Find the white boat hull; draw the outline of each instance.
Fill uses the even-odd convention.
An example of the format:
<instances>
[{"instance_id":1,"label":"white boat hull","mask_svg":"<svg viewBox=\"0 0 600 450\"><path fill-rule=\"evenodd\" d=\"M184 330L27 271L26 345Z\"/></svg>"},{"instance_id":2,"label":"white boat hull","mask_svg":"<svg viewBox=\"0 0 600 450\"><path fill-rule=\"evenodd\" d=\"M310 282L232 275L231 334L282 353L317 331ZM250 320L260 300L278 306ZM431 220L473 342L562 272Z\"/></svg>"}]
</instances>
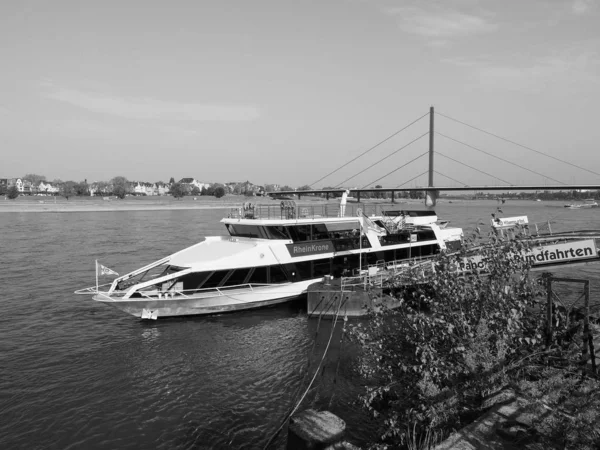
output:
<instances>
[{"instance_id":1,"label":"white boat hull","mask_svg":"<svg viewBox=\"0 0 600 450\"><path fill-rule=\"evenodd\" d=\"M136 317L155 319L161 317L204 315L217 314L266 307L294 300L306 292L309 285L321 279L319 278L296 283L255 287L251 289L247 288L222 290L202 293L195 296L177 296L170 298L132 298L112 297L103 293L92 296L94 300L117 308Z\"/></svg>"}]
</instances>

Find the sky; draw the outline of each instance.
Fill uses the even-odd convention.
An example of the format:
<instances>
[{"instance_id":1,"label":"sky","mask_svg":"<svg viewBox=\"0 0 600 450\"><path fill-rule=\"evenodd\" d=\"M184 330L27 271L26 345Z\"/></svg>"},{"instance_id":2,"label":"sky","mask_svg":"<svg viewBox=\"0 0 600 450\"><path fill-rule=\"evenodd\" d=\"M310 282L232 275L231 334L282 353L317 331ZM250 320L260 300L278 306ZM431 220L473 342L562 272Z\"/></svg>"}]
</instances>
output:
<instances>
[{"instance_id":1,"label":"sky","mask_svg":"<svg viewBox=\"0 0 600 450\"><path fill-rule=\"evenodd\" d=\"M439 186L525 184L600 184L600 114L600 0L458 0L428 1L406 0L189 0L155 1L19 0L0 4L0 178L36 173L51 179L101 181L121 174L131 180L154 181L193 177L202 182L250 181L259 184L363 187L376 185L413 187L427 185L428 151L429 107L435 107L435 184ZM423 115L408 129L329 176L331 172ZM455 122L447 116L572 164L568 165Z\"/></svg>"}]
</instances>

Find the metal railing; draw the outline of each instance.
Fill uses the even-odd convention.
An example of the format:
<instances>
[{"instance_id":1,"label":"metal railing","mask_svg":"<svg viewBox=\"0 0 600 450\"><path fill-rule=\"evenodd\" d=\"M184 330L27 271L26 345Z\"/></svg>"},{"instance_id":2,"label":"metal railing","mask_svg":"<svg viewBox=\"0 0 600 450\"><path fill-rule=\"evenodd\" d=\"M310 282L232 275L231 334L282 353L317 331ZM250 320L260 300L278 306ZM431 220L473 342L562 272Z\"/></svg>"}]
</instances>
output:
<instances>
[{"instance_id":1,"label":"metal railing","mask_svg":"<svg viewBox=\"0 0 600 450\"><path fill-rule=\"evenodd\" d=\"M383 211L390 208L390 205L372 204L363 204L359 203L347 204L344 209L339 203L305 204L293 204L288 201L282 201L281 205L256 205L247 203L240 207L231 209L227 218L246 219L296 220L320 218L353 217L357 217L360 209L364 215L369 216L373 215L377 216L381 216Z\"/></svg>"}]
</instances>

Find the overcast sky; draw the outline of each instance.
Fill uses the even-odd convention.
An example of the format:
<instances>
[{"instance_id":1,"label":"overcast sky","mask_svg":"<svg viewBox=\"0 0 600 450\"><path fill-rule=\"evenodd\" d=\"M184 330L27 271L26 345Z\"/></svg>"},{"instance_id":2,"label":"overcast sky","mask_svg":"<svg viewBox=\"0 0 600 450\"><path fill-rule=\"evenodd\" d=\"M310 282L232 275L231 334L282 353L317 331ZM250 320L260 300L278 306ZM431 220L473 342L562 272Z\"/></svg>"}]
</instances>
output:
<instances>
[{"instance_id":1,"label":"overcast sky","mask_svg":"<svg viewBox=\"0 0 600 450\"><path fill-rule=\"evenodd\" d=\"M300 185L312 183L435 107L436 111L600 174L600 3L593 0L446 0L442 1L390 0L252 0L35 1L0 1L0 177L14 177L33 172L45 175L50 179L105 180L121 174L132 180L154 181L192 177L204 182L244 181ZM521 169L436 134L436 185L470 184L600 183L600 177L491 137L436 115L436 131L529 169ZM429 125L427 116L393 139L312 187L368 185L399 186L428 169L426 155L384 178L380 178L427 151L427 136L361 174L351 177L426 132ZM424 174L405 186L425 185L428 179Z\"/></svg>"}]
</instances>

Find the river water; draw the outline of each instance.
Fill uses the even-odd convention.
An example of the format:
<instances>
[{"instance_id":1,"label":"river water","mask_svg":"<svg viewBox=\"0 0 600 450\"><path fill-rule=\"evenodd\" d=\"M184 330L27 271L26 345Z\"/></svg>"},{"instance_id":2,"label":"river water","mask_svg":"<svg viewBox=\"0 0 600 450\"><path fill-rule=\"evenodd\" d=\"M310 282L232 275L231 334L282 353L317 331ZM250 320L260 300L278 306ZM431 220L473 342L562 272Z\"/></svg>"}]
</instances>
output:
<instances>
[{"instance_id":1,"label":"river water","mask_svg":"<svg viewBox=\"0 0 600 450\"><path fill-rule=\"evenodd\" d=\"M219 222L225 210L199 210L44 213L0 213L0 304L0 449L123 449L262 448L300 394L327 344L331 324L308 319L302 301L262 310L217 316L142 321L83 296L73 295L74 290L94 284L94 259L122 274L190 245L208 235L223 234L224 228ZM316 385L302 405L332 410L348 422L350 439L359 445L373 437L377 429L355 400L362 386L353 369L354 350L338 327ZM451 225L488 230L490 214L500 206L504 216L527 215L541 227L550 219L553 231L597 229L600 209L569 210L554 202L510 202L502 206L493 201L446 201L435 207L440 218L451 219ZM599 264L555 271L557 275L592 279L592 299L600 293ZM272 448L281 448L286 440L283 432ZM422 205L401 205L414 210Z\"/></svg>"}]
</instances>

